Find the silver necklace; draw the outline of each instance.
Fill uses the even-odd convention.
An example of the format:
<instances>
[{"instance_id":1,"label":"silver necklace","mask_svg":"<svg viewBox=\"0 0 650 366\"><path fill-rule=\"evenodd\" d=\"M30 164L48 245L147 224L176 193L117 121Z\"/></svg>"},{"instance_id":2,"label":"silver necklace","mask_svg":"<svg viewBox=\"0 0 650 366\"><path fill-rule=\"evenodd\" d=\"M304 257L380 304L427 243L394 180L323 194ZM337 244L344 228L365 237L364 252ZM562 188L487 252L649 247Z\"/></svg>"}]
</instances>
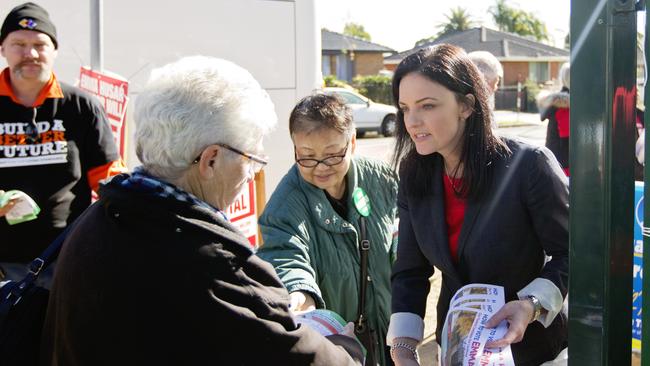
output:
<instances>
[{"instance_id":1,"label":"silver necklace","mask_svg":"<svg viewBox=\"0 0 650 366\"><path fill-rule=\"evenodd\" d=\"M461 193L460 192L460 190L458 190L454 182L454 181L456 178L454 173L453 177L449 172L446 162L443 162L444 167L445 171L445 174L450 184L453 191L457 194ZM458 167L458 165L454 171L455 174L457 172Z\"/></svg>"}]
</instances>

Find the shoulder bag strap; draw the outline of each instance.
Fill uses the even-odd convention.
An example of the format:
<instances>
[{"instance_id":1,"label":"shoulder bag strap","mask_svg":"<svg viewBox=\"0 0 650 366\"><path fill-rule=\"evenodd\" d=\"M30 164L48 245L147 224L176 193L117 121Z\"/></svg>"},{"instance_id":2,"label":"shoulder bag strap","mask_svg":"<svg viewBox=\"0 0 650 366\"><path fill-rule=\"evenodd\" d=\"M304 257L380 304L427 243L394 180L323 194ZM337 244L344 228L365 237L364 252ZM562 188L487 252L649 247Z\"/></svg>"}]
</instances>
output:
<instances>
[{"instance_id":1,"label":"shoulder bag strap","mask_svg":"<svg viewBox=\"0 0 650 366\"><path fill-rule=\"evenodd\" d=\"M360 243L359 247L360 255L360 289L358 307L358 318L356 324L357 331L361 331L366 325L365 303L368 278L368 256L370 248L370 242L367 237L366 222L365 217L361 216L359 224L360 228Z\"/></svg>"},{"instance_id":2,"label":"shoulder bag strap","mask_svg":"<svg viewBox=\"0 0 650 366\"><path fill-rule=\"evenodd\" d=\"M13 285L6 297L7 302L2 301L6 304L16 304L22 297L26 290L30 289L42 271L46 268L55 260L59 253L63 243L69 232L74 225L74 223L70 223L65 229L41 254L41 255L33 260L28 266L29 271L23 279Z\"/></svg>"}]
</instances>

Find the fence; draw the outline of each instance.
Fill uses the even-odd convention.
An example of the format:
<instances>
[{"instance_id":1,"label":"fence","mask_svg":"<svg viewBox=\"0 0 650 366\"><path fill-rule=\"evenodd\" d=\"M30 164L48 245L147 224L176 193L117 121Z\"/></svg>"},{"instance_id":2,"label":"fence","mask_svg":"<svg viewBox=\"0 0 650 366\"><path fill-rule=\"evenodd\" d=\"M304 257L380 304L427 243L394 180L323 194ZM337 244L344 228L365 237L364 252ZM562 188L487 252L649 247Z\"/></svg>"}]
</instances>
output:
<instances>
[{"instance_id":1,"label":"fence","mask_svg":"<svg viewBox=\"0 0 650 366\"><path fill-rule=\"evenodd\" d=\"M517 101L518 95L517 86L500 86L495 95L495 110L506 110L517 111ZM536 112L535 105L527 102L528 98L528 91L526 87L522 87L519 97L521 101L519 111L526 112Z\"/></svg>"}]
</instances>

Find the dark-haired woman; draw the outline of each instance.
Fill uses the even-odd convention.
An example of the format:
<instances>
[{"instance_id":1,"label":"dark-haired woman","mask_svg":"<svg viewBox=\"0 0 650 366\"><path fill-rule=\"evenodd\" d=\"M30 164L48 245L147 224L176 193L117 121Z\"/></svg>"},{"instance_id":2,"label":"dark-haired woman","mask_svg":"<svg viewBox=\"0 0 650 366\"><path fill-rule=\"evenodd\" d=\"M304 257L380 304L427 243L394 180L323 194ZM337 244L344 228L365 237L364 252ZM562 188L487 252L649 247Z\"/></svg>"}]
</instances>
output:
<instances>
[{"instance_id":1,"label":"dark-haired woman","mask_svg":"<svg viewBox=\"0 0 650 366\"><path fill-rule=\"evenodd\" d=\"M395 365L417 365L414 349L423 338L423 320L430 278L436 266L442 273L442 285L437 310L437 341L441 341L441 330L449 308L449 300L459 288L471 282L504 286L506 305L492 317L487 326L495 326L505 319L509 324L508 333L487 346L499 347L511 344L516 365L538 365L557 356L567 343L567 318L561 311L568 280L568 181L552 153L544 147L534 147L513 139L500 138L492 134L486 87L476 68L461 49L450 45L440 45L433 48L421 50L405 58L396 69L393 81L393 95L399 109L394 164L401 164L398 203L400 221L398 253L392 276L392 315L387 338Z\"/></svg>"}]
</instances>

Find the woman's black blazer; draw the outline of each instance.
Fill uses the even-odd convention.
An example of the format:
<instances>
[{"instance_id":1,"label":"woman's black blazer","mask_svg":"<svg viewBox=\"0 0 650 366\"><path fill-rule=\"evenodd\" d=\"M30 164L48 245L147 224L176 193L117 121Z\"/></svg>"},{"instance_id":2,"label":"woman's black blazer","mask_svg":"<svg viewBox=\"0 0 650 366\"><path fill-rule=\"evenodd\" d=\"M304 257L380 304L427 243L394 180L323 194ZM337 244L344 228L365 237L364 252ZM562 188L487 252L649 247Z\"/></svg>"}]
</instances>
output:
<instances>
[{"instance_id":1,"label":"woman's black blazer","mask_svg":"<svg viewBox=\"0 0 650 366\"><path fill-rule=\"evenodd\" d=\"M437 338L439 342L450 299L459 288L469 283L483 283L504 286L506 302L517 298L516 293L538 277L552 281L565 298L568 284L568 233L569 201L568 181L556 159L547 148L532 146L517 140L504 139L511 151L510 156L502 156L489 163L493 172L492 181L482 199L467 201L464 220L458 242L458 263L451 258L445 218L442 157L436 153L431 160L434 176L431 193L423 196L412 194L406 189L413 174L408 169L401 169L398 201L400 222L398 253L392 276L392 313L409 312L424 317L430 277L434 266L442 272L442 285L437 310ZM523 341L511 346L517 365L537 365L546 360L553 359L567 343L567 323L566 314L561 312L547 329L537 321L528 326Z\"/></svg>"}]
</instances>

